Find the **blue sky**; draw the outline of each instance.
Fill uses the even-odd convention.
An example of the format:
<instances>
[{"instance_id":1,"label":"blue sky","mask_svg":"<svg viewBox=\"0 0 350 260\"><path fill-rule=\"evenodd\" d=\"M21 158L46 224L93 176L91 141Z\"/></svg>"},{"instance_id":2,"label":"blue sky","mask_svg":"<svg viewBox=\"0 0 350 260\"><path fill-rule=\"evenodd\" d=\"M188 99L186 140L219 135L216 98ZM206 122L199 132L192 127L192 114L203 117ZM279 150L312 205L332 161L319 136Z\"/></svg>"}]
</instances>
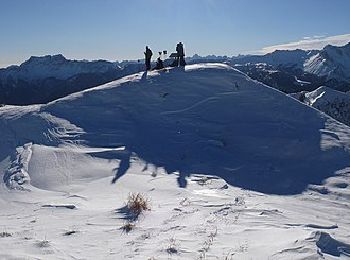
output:
<instances>
[{"instance_id":1,"label":"blue sky","mask_svg":"<svg viewBox=\"0 0 350 260\"><path fill-rule=\"evenodd\" d=\"M335 36L335 42L339 34L343 41L350 40L350 0L344 0L0 0L0 67L21 63L32 55L56 54L61 53L69 58L84 59L94 59L103 58L108 60L141 58L145 45L149 45L154 51L167 50L172 51L178 41L183 41L188 55L197 53L201 55L213 54L222 55L235 55L240 53L269 52L269 47L278 45L281 49L287 44L302 44L304 40L312 44L316 42L327 42L329 36Z\"/></svg>"}]
</instances>

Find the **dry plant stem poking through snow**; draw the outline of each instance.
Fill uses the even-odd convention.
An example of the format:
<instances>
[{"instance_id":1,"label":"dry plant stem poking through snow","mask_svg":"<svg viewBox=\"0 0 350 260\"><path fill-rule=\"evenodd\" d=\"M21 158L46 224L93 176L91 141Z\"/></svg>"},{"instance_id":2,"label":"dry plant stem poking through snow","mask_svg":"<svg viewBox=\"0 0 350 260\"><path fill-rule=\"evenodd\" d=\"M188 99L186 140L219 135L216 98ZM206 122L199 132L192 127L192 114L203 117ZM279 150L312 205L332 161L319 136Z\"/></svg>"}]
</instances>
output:
<instances>
[{"instance_id":1,"label":"dry plant stem poking through snow","mask_svg":"<svg viewBox=\"0 0 350 260\"><path fill-rule=\"evenodd\" d=\"M151 209L149 203L150 205L150 199L145 196L144 194L138 192L136 193L130 193L128 197L128 201L126 205L128 211L131 216L132 219L135 220L139 217L142 212L146 211Z\"/></svg>"},{"instance_id":2,"label":"dry plant stem poking through snow","mask_svg":"<svg viewBox=\"0 0 350 260\"><path fill-rule=\"evenodd\" d=\"M135 226L135 222L138 218L141 213L145 211L150 210L150 200L146 196L141 193L130 193L125 207L128 215L126 223L119 229L121 229L123 233L128 233L134 229L136 225Z\"/></svg>"},{"instance_id":3,"label":"dry plant stem poking through snow","mask_svg":"<svg viewBox=\"0 0 350 260\"><path fill-rule=\"evenodd\" d=\"M150 200L144 195L140 193L130 193L128 197L127 207L130 213L134 215L137 218L141 213L145 211L150 210L149 202Z\"/></svg>"},{"instance_id":4,"label":"dry plant stem poking through snow","mask_svg":"<svg viewBox=\"0 0 350 260\"><path fill-rule=\"evenodd\" d=\"M121 229L123 233L128 233L134 229L135 228L135 224L131 221L127 221L120 229Z\"/></svg>"}]
</instances>

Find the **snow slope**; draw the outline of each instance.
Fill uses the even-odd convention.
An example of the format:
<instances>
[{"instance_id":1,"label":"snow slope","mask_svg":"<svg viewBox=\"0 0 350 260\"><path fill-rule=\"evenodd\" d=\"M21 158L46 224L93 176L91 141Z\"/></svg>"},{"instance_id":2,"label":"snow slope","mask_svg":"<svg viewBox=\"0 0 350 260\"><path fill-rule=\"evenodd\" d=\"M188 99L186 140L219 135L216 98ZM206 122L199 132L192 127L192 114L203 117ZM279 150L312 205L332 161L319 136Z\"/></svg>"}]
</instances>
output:
<instances>
[{"instance_id":1,"label":"snow slope","mask_svg":"<svg viewBox=\"0 0 350 260\"><path fill-rule=\"evenodd\" d=\"M264 259L345 258L350 255L349 198L349 162L350 128L307 106L273 89L252 80L233 68L223 64L200 64L158 72L138 73L95 88L76 93L45 105L21 107L7 106L0 108L0 172L5 183L0 187L1 228L11 236L0 238L0 258L86 259L226 259ZM122 208L129 192L142 192L151 199L151 211L145 213L136 223L136 227L127 234L119 228L128 220ZM67 235L66 231L76 231Z\"/></svg>"}]
</instances>

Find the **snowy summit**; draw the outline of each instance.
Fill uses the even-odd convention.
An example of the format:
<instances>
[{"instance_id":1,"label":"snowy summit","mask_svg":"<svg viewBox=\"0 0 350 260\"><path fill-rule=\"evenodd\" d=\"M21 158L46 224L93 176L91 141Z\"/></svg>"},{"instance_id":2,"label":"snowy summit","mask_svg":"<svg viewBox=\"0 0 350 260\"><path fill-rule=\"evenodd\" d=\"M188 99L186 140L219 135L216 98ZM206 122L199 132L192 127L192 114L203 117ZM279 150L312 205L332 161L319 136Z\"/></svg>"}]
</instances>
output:
<instances>
[{"instance_id":1,"label":"snowy summit","mask_svg":"<svg viewBox=\"0 0 350 260\"><path fill-rule=\"evenodd\" d=\"M253 80L226 64L195 64L185 67L133 74L101 86L75 93L47 104L21 107L7 106L0 108L0 172L4 183L0 188L1 223L6 226L7 238L0 238L0 258L91 259L166 259L226 259L309 259L346 257L350 255L349 203L350 165L350 128L322 113L272 88ZM124 211L129 192L140 192L149 199L149 207L138 220L123 228L129 215Z\"/></svg>"}]
</instances>

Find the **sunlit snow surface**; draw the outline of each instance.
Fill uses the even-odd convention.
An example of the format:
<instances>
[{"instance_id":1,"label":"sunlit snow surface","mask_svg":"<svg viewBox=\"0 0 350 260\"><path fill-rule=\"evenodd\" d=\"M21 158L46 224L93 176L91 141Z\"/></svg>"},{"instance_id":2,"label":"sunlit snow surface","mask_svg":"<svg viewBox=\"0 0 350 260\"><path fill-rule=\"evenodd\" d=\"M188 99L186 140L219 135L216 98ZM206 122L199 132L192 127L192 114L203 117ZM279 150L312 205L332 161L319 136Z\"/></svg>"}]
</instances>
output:
<instances>
[{"instance_id":1,"label":"sunlit snow surface","mask_svg":"<svg viewBox=\"0 0 350 260\"><path fill-rule=\"evenodd\" d=\"M3 183L0 187L0 258L10 259L226 259L319 259L346 258L350 256L350 180L350 128L305 105L271 88L251 80L241 73L224 64L189 65L185 70L177 68L159 72L139 73L105 85L74 94L46 105L22 107L6 106L0 109L0 171ZM151 209L140 216L133 230L127 233L120 228L128 221L122 209L130 192L141 192L150 199Z\"/></svg>"}]
</instances>

